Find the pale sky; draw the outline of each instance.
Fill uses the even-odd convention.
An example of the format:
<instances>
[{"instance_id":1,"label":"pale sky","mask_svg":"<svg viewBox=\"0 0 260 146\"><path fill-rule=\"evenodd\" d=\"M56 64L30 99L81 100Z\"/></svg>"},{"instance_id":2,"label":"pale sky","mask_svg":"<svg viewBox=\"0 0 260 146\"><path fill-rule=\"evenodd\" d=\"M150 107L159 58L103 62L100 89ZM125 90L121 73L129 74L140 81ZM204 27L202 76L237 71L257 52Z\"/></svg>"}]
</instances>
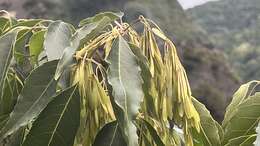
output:
<instances>
[{"instance_id":1,"label":"pale sky","mask_svg":"<svg viewBox=\"0 0 260 146\"><path fill-rule=\"evenodd\" d=\"M184 9L187 9L195 6L200 5L209 1L217 1L215 0L177 0L180 2Z\"/></svg>"}]
</instances>

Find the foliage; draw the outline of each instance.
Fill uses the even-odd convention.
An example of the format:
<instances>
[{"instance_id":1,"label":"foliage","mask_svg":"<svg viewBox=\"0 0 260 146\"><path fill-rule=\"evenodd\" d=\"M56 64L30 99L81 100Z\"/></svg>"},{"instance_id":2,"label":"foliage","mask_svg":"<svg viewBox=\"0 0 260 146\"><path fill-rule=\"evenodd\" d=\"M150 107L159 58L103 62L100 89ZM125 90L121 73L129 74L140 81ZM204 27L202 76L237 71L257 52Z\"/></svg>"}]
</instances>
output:
<instances>
[{"instance_id":1,"label":"foliage","mask_svg":"<svg viewBox=\"0 0 260 146\"><path fill-rule=\"evenodd\" d=\"M239 76L245 81L251 80L260 77L258 70L259 70L259 65L256 63L259 62L259 57L260 53L259 50L260 42L259 44L260 28L260 14L259 16L260 8L260 4L259 0L252 0L248 1L242 0L220 0L222 1L211 2L207 4L187 10L194 21L195 22L200 25L204 28L210 39L216 47L225 51Z\"/></svg>"},{"instance_id":2,"label":"foliage","mask_svg":"<svg viewBox=\"0 0 260 146\"><path fill-rule=\"evenodd\" d=\"M12 145L28 146L32 145L43 146L55 146L59 145L70 146L97 146L101 145L120 146L124 145L133 146L179 146L184 143L188 146L211 146L241 144L252 144L256 138L256 127L260 117L259 92L255 92L255 88L260 82L252 81L242 86L235 94L231 103L228 108L222 126L214 120L205 106L193 97L186 72L179 58L174 44L154 22L141 16L135 21L129 24L122 21L122 13L105 12L83 20L78 29L66 22L37 19L16 20L3 10L4 15L1 17L0 58L1 75L0 90L0 144L5 146ZM136 23L143 24L143 31L136 31L134 27Z\"/></svg>"},{"instance_id":3,"label":"foliage","mask_svg":"<svg viewBox=\"0 0 260 146\"><path fill-rule=\"evenodd\" d=\"M189 77L190 84L193 90L193 95L197 97L201 103L202 101L210 111L215 119L220 122L223 118L225 109L227 105L231 100L230 98L240 83L229 66L229 61L225 58L222 50L218 50L214 48L215 46L209 41L209 37L205 35L204 30L191 21L187 12L183 10L178 0L141 0L105 0L78 0L75 4L75 0L17 0L7 1L11 5L7 10L16 12L17 17L22 18L44 18L56 20L62 19L64 21L76 25L83 19L103 11L124 11L126 15L124 15L124 20L130 22L136 19L140 14L156 22L161 28L174 42L177 47L179 55L186 70ZM143 25L136 25L136 30L141 30ZM24 8L18 9L13 9L22 6ZM210 99L215 98L215 101Z\"/></svg>"},{"instance_id":4,"label":"foliage","mask_svg":"<svg viewBox=\"0 0 260 146\"><path fill-rule=\"evenodd\" d=\"M259 123L257 128L256 129L257 134L257 138L255 142L254 141L255 146L259 145L260 143L260 130L259 132L260 123Z\"/></svg>"}]
</instances>

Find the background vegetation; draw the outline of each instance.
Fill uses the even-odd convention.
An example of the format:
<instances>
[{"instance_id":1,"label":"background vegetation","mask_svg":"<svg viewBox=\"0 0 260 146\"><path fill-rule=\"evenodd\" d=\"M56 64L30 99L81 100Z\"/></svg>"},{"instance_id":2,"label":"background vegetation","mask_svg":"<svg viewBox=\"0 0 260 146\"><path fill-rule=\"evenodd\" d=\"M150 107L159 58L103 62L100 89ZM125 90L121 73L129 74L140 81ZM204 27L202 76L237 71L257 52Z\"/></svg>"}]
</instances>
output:
<instances>
[{"instance_id":1,"label":"background vegetation","mask_svg":"<svg viewBox=\"0 0 260 146\"><path fill-rule=\"evenodd\" d=\"M217 48L222 50L226 53L236 72L241 78L244 81L255 79L260 77L258 64L259 60L260 48L259 49L260 43L259 44L260 36L260 1L256 0L244 1L246 0L221 0L223 1L214 2L210 3L188 10L188 14L190 15L194 22L202 26L208 35L210 39Z\"/></svg>"}]
</instances>

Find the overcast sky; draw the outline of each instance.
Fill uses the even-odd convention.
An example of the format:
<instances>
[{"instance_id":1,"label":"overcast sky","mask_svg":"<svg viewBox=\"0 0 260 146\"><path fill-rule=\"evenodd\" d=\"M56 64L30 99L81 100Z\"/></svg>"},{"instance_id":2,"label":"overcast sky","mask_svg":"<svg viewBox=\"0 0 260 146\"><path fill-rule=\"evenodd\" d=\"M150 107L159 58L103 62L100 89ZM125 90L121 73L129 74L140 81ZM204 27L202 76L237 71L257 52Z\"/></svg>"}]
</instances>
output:
<instances>
[{"instance_id":1,"label":"overcast sky","mask_svg":"<svg viewBox=\"0 0 260 146\"><path fill-rule=\"evenodd\" d=\"M184 9L187 9L195 6L200 5L209 1L217 1L215 0L177 0L180 2Z\"/></svg>"}]
</instances>

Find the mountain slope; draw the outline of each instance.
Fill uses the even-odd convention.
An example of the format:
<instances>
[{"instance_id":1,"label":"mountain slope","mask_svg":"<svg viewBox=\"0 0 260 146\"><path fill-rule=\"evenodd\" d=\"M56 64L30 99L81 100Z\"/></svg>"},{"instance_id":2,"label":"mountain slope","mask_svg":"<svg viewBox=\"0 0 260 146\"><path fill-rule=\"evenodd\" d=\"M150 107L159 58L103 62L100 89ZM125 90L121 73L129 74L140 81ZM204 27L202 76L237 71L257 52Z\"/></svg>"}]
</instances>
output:
<instances>
[{"instance_id":1,"label":"mountain slope","mask_svg":"<svg viewBox=\"0 0 260 146\"><path fill-rule=\"evenodd\" d=\"M220 1L207 3L207 4L190 9L188 12L191 16L192 20L196 23L202 26L206 31L210 39L216 47L222 49L226 52L232 63L236 71L237 71L244 81L255 79L260 79L260 67L258 63L260 60L260 0L222 0Z\"/></svg>"}]
</instances>

